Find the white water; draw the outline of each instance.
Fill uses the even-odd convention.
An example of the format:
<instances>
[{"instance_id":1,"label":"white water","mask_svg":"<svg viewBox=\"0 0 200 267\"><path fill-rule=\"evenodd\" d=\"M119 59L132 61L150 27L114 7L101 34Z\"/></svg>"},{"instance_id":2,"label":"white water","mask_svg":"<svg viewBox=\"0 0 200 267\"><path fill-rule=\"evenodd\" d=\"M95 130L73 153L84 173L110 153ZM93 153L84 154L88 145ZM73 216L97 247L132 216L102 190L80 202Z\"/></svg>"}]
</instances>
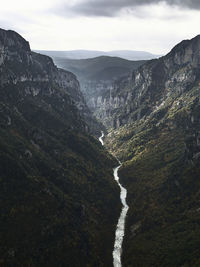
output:
<instances>
[{"instance_id":1,"label":"white water","mask_svg":"<svg viewBox=\"0 0 200 267\"><path fill-rule=\"evenodd\" d=\"M122 267L121 260L122 250L122 246L125 230L125 223L126 217L129 207L126 202L127 190L120 184L119 180L118 171L121 166L121 162L119 162L120 164L118 167L114 168L113 172L114 178L117 183L119 186L121 191L120 193L120 197L122 205L122 209L118 222L116 229L115 236L115 240L113 254L113 266L116 267ZM101 137L99 137L99 140L103 146L104 144L103 138L104 136L103 130L101 133L102 133Z\"/></svg>"},{"instance_id":2,"label":"white water","mask_svg":"<svg viewBox=\"0 0 200 267\"><path fill-rule=\"evenodd\" d=\"M104 133L105 132L101 131L101 136L99 137L99 141L100 141L102 145L104 145L103 136L104 138Z\"/></svg>"},{"instance_id":3,"label":"white water","mask_svg":"<svg viewBox=\"0 0 200 267\"><path fill-rule=\"evenodd\" d=\"M120 184L119 180L118 171L121 166L121 162L120 165L118 167L114 168L114 176L115 180L118 184L121 190L120 194L120 198L122 203L122 209L118 222L115 234L115 240L113 254L113 263L114 267L120 267L122 266L121 261L122 250L122 246L125 230L125 221L126 217L129 207L126 202L127 190Z\"/></svg>"}]
</instances>

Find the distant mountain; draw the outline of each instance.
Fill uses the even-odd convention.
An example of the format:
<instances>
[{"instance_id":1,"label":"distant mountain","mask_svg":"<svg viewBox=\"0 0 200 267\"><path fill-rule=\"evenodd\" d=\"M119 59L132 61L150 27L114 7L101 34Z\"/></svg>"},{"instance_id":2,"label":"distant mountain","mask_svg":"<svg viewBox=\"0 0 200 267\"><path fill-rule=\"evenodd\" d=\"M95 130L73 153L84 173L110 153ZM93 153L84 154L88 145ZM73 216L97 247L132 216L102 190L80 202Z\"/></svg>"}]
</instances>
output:
<instances>
[{"instance_id":1,"label":"distant mountain","mask_svg":"<svg viewBox=\"0 0 200 267\"><path fill-rule=\"evenodd\" d=\"M53 57L54 63L59 67L72 72L76 74L78 79L80 82L82 91L86 100L87 104L92 111L94 111L93 107L98 103L98 99L103 97L103 95L110 91L112 87L114 80L118 79L124 75L136 69L147 61L132 61L124 59L117 57L101 56L96 58L86 59L82 59L78 60L70 59L65 58Z\"/></svg>"},{"instance_id":2,"label":"distant mountain","mask_svg":"<svg viewBox=\"0 0 200 267\"><path fill-rule=\"evenodd\" d=\"M155 55L145 51L124 50L122 50L104 51L86 50L81 50L61 51L56 51L40 50L36 50L34 51L52 57L57 57L73 59L83 59L92 58L96 57L103 56L120 57L129 60L147 60L157 58L161 56L159 55Z\"/></svg>"},{"instance_id":3,"label":"distant mountain","mask_svg":"<svg viewBox=\"0 0 200 267\"><path fill-rule=\"evenodd\" d=\"M130 60L148 60L160 57L162 55L156 55L145 51L141 51L125 50L115 50L108 52L109 57L110 56L114 56L119 57Z\"/></svg>"},{"instance_id":4,"label":"distant mountain","mask_svg":"<svg viewBox=\"0 0 200 267\"><path fill-rule=\"evenodd\" d=\"M80 80L84 79L85 80L91 80L95 81L106 80L113 80L122 76L128 72L133 70L145 63L147 61L132 61L124 59L117 57L104 56L100 56L98 57L87 59L80 59L78 60L74 59L70 59L57 57L53 57L54 63L59 67L72 72L77 75L78 79Z\"/></svg>"}]
</instances>

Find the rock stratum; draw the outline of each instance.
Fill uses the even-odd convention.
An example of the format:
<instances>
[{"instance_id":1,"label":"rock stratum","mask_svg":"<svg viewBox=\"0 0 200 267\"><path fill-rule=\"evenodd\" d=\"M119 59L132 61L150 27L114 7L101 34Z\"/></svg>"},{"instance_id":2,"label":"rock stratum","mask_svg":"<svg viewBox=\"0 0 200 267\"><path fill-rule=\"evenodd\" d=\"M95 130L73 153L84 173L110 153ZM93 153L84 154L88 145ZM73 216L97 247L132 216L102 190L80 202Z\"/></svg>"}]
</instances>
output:
<instances>
[{"instance_id":1,"label":"rock stratum","mask_svg":"<svg viewBox=\"0 0 200 267\"><path fill-rule=\"evenodd\" d=\"M174 47L170 53L159 59L149 61L130 74L116 82L111 95L106 97L102 103L102 115L105 125L112 129L105 140L105 145L124 163L119 172L121 182L127 189L129 210L123 250L123 266L198 266L200 262L200 242L199 238L200 234L200 115L200 35L190 40L184 41Z\"/></svg>"},{"instance_id":2,"label":"rock stratum","mask_svg":"<svg viewBox=\"0 0 200 267\"><path fill-rule=\"evenodd\" d=\"M120 210L119 189L113 180L112 171L113 166L117 164L116 160L105 151L97 139L89 134L100 134L101 125L97 123L86 105L75 76L71 73L57 68L51 58L31 51L28 42L15 32L0 29L0 170L0 266L112 266L112 252L115 232L115 228Z\"/></svg>"}]
</instances>

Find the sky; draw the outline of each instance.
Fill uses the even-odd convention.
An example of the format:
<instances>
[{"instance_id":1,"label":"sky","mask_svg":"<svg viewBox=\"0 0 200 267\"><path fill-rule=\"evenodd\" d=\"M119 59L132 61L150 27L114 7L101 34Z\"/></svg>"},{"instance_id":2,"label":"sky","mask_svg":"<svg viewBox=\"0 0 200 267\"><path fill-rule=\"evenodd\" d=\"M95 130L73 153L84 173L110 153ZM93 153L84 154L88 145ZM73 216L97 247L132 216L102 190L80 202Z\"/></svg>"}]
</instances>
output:
<instances>
[{"instance_id":1,"label":"sky","mask_svg":"<svg viewBox=\"0 0 200 267\"><path fill-rule=\"evenodd\" d=\"M71 50L80 49L108 51L113 50L128 50L147 51L159 55L168 53L176 44L184 39L191 39L200 33L200 0L168 0L164 1L156 0L36 0L32 1L28 0L1 0L0 17L0 28L15 30L27 40L28 40L32 49L45 50Z\"/></svg>"}]
</instances>

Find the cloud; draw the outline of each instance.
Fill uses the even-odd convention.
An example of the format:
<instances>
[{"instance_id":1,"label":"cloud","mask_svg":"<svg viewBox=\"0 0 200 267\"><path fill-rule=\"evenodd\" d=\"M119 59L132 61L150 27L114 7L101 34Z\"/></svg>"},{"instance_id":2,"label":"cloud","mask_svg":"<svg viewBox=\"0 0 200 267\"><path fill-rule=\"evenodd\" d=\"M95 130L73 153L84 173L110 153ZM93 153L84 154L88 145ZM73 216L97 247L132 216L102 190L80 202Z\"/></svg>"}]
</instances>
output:
<instances>
[{"instance_id":1,"label":"cloud","mask_svg":"<svg viewBox=\"0 0 200 267\"><path fill-rule=\"evenodd\" d=\"M83 0L81 1L76 1L73 3L69 5L70 4L62 4L62 8L60 9L61 13L68 14L88 16L98 17L114 17L120 13L122 11L129 11L133 10L138 7L140 7L146 5L150 5L164 3L170 6L174 6L182 8L195 9L200 9L200 1L198 0Z\"/></svg>"}]
</instances>

